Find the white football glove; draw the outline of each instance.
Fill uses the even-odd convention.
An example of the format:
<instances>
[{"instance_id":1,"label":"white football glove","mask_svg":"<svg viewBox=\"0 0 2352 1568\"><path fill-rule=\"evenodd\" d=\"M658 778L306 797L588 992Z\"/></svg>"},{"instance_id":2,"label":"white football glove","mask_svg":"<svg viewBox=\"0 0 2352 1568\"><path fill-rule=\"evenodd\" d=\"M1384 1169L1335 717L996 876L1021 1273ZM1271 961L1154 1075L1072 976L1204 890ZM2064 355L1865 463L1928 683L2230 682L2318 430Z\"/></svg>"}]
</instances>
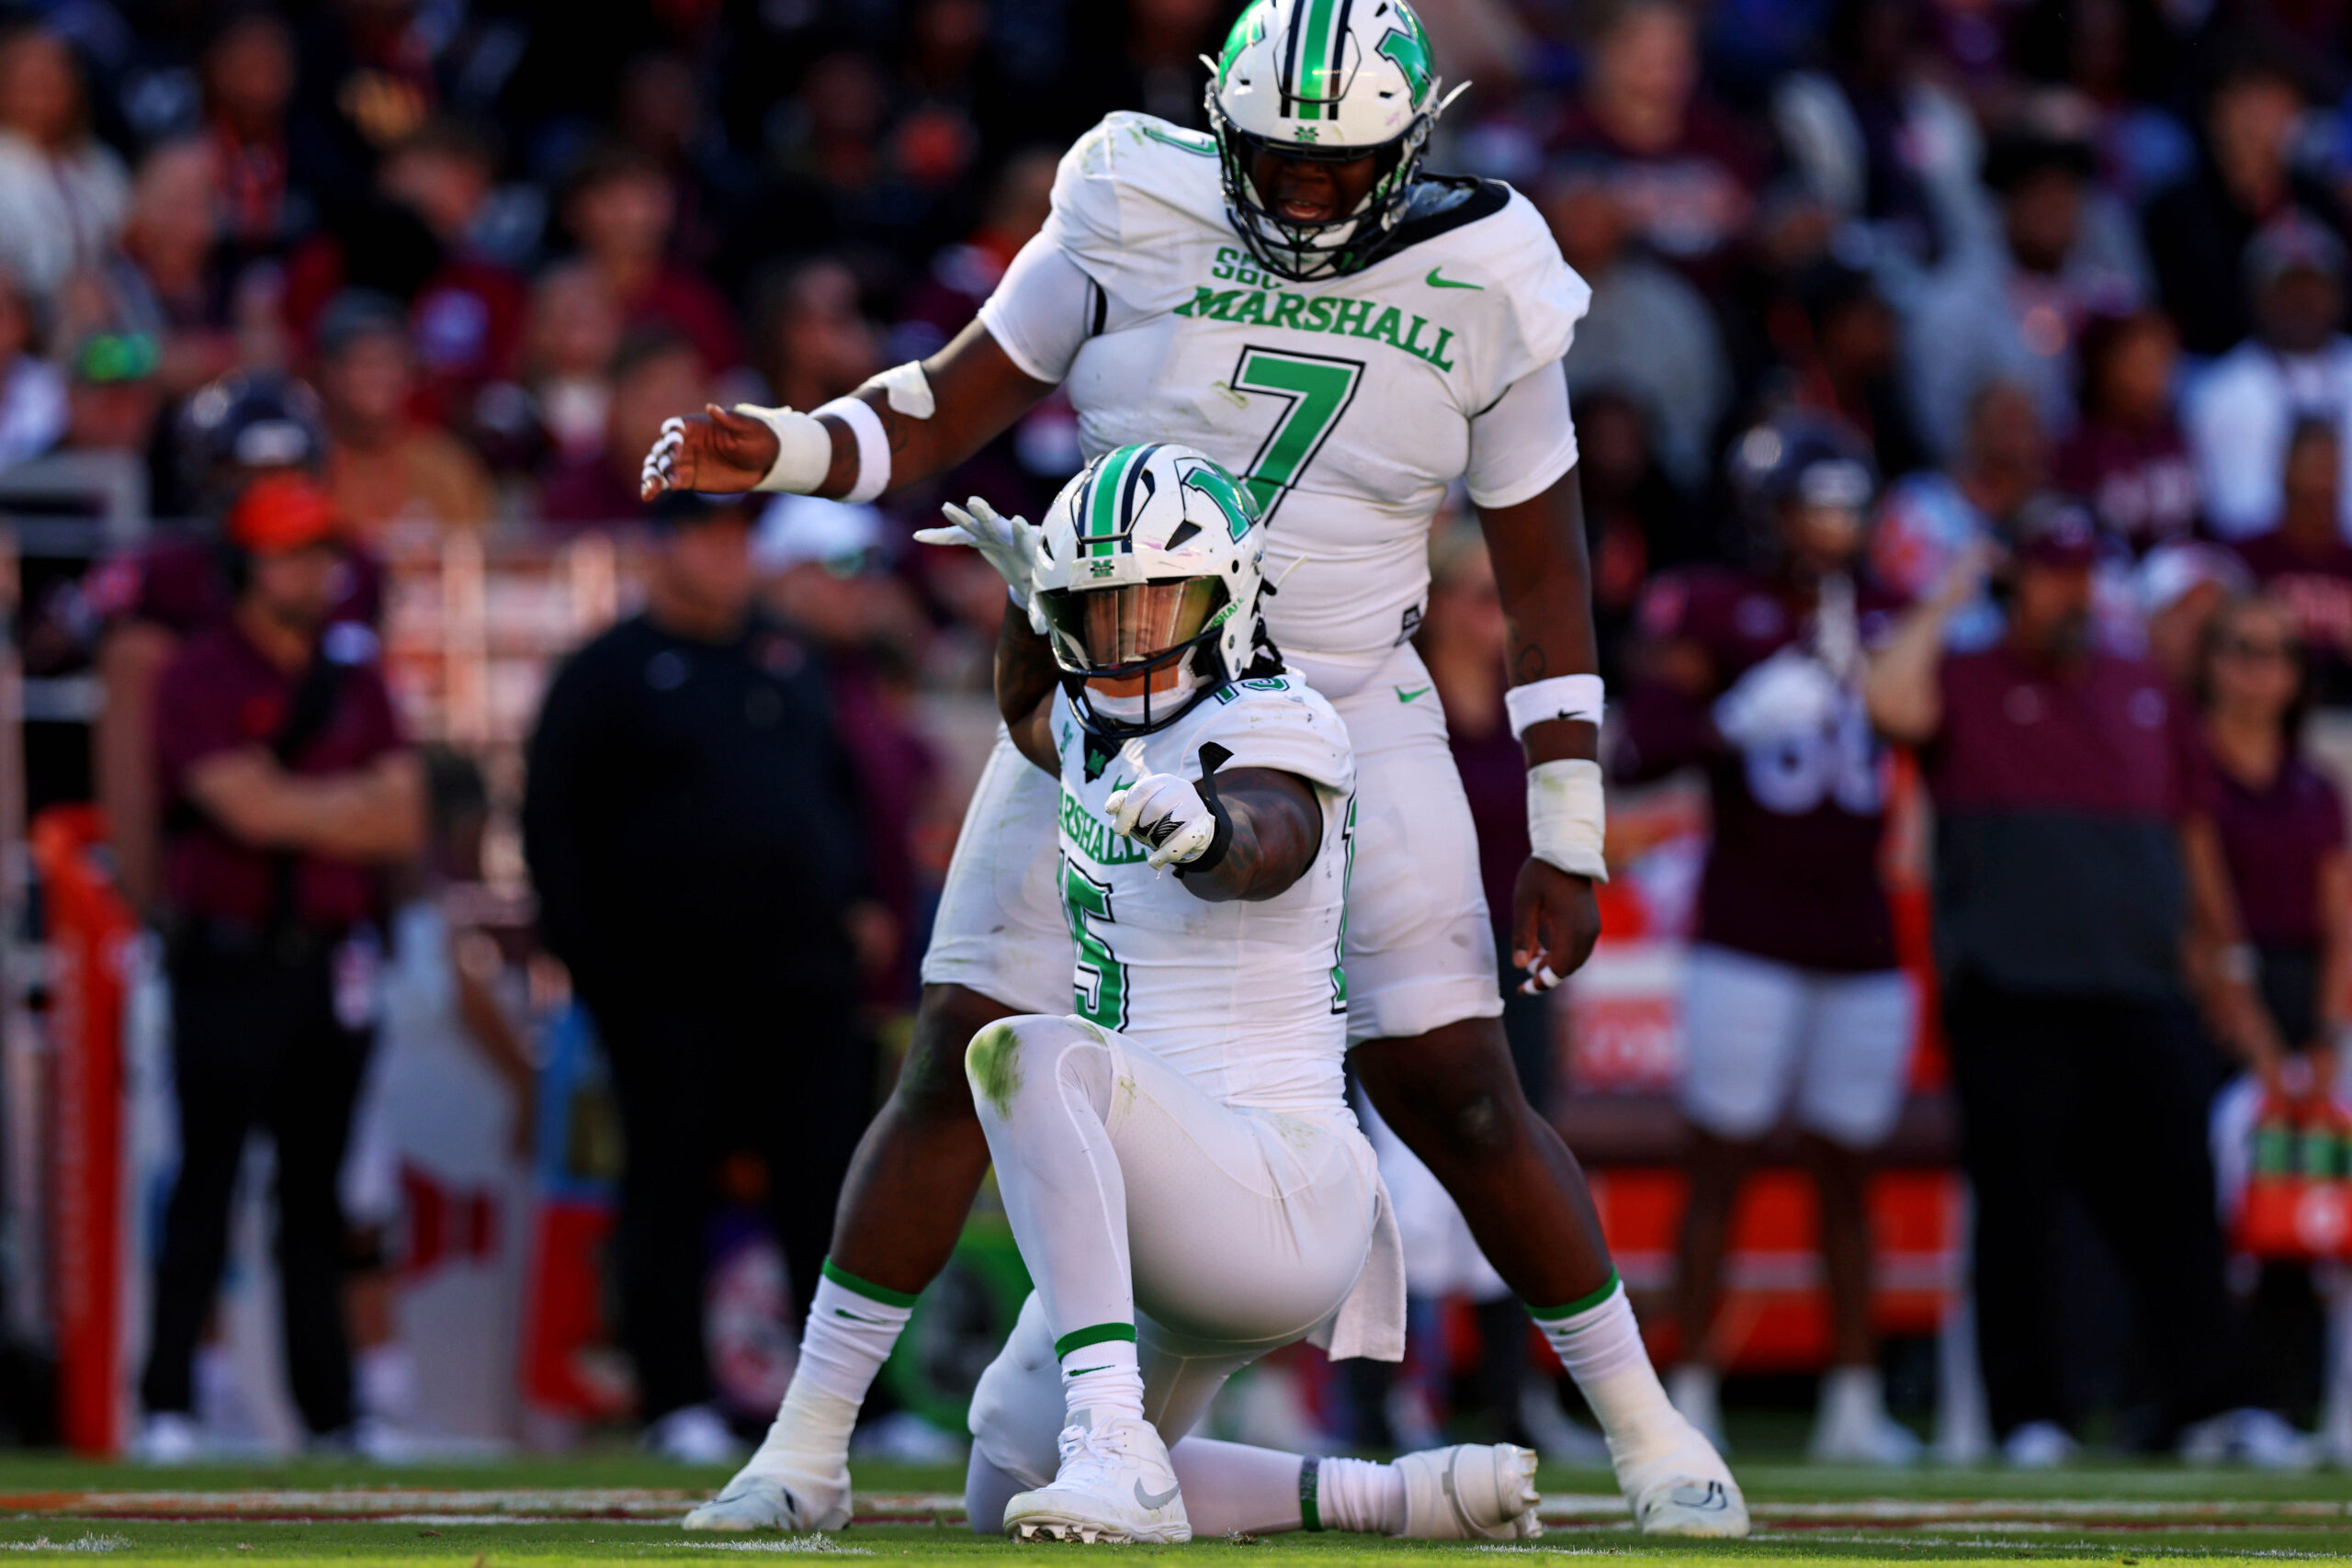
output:
<instances>
[{"instance_id":1,"label":"white football glove","mask_svg":"<svg viewBox=\"0 0 2352 1568\"><path fill-rule=\"evenodd\" d=\"M1715 704L1713 712L1717 730L1731 746L1742 749L1820 731L1833 720L1840 702L1841 687L1818 660L1791 645L1749 669Z\"/></svg>"},{"instance_id":2,"label":"white football glove","mask_svg":"<svg viewBox=\"0 0 2352 1568\"><path fill-rule=\"evenodd\" d=\"M1147 773L1126 787L1114 792L1106 802L1115 830L1149 849L1148 864L1156 870L1172 863L1190 863L1207 852L1216 837L1218 818L1193 783L1174 774Z\"/></svg>"},{"instance_id":3,"label":"white football glove","mask_svg":"<svg viewBox=\"0 0 2352 1568\"><path fill-rule=\"evenodd\" d=\"M915 531L913 539L930 545L973 547L1007 580L1012 601L1025 609L1031 604L1033 572L1040 531L1022 517L1000 515L984 499L973 495L963 508L948 502L941 508L951 525Z\"/></svg>"}]
</instances>

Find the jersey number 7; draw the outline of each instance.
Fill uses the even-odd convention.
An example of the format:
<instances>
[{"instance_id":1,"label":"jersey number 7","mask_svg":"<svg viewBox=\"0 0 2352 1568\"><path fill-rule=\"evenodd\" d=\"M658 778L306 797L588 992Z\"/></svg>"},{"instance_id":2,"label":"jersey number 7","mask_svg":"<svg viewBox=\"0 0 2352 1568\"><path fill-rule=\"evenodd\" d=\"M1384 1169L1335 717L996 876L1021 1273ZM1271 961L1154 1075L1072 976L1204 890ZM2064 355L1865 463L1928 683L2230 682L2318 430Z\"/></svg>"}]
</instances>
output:
<instances>
[{"instance_id":1,"label":"jersey number 7","mask_svg":"<svg viewBox=\"0 0 2352 1568\"><path fill-rule=\"evenodd\" d=\"M1271 523L1282 499L1295 486L1352 400L1364 371L1363 362L1250 345L1242 350L1230 385L1238 392L1278 396L1287 403L1250 463L1244 480L1258 504L1261 516Z\"/></svg>"}]
</instances>

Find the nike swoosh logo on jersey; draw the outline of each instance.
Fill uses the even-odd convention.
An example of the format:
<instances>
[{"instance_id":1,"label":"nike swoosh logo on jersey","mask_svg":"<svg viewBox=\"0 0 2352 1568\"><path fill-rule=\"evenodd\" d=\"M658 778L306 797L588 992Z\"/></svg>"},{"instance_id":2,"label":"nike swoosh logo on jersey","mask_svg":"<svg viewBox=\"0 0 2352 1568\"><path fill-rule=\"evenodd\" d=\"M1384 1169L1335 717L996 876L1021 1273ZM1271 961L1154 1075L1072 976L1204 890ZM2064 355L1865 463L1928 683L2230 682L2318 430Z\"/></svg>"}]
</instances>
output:
<instances>
[{"instance_id":1,"label":"nike swoosh logo on jersey","mask_svg":"<svg viewBox=\"0 0 2352 1568\"><path fill-rule=\"evenodd\" d=\"M1441 275L1442 267L1431 267L1425 280L1430 287L1441 288L1483 289L1485 286L1472 282L1445 279Z\"/></svg>"},{"instance_id":2,"label":"nike swoosh logo on jersey","mask_svg":"<svg viewBox=\"0 0 2352 1568\"><path fill-rule=\"evenodd\" d=\"M1162 1493L1155 1494L1148 1493L1139 1478L1134 1484L1134 1495L1138 1503L1147 1510L1158 1509L1176 1496L1180 1488L1173 1485Z\"/></svg>"},{"instance_id":3,"label":"nike swoosh logo on jersey","mask_svg":"<svg viewBox=\"0 0 2352 1568\"><path fill-rule=\"evenodd\" d=\"M1401 687L1394 688L1401 703L1409 704L1415 701L1420 696L1428 694L1432 688L1429 686L1409 692Z\"/></svg>"}]
</instances>

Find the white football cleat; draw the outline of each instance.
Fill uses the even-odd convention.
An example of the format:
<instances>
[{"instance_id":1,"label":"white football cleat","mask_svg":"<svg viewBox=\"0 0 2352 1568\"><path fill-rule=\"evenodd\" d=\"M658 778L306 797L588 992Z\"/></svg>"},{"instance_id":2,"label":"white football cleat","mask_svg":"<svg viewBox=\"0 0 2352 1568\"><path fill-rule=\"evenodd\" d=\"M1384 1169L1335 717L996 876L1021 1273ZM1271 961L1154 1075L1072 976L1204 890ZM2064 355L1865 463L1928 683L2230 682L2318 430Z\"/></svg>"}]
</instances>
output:
<instances>
[{"instance_id":1,"label":"white football cleat","mask_svg":"<svg viewBox=\"0 0 2352 1568\"><path fill-rule=\"evenodd\" d=\"M780 1447L773 1426L767 1441L714 1498L690 1511L682 1523L686 1530L733 1531L776 1529L794 1533L841 1529L851 1518L851 1482L845 1454L821 1456Z\"/></svg>"},{"instance_id":2,"label":"white football cleat","mask_svg":"<svg viewBox=\"0 0 2352 1568\"><path fill-rule=\"evenodd\" d=\"M1393 1463L1404 1482L1407 1507L1401 1538L1421 1540L1532 1540L1543 1534L1535 1512L1539 1498L1534 1481L1539 1456L1531 1450L1509 1444L1455 1446L1401 1455Z\"/></svg>"},{"instance_id":3,"label":"white football cleat","mask_svg":"<svg viewBox=\"0 0 2352 1568\"><path fill-rule=\"evenodd\" d=\"M1715 1449L1697 1427L1678 1414L1671 1417L1682 1427L1679 1438L1664 1455L1619 1469L1618 1476L1643 1534L1694 1538L1740 1538L1749 1534L1749 1518L1742 1493Z\"/></svg>"},{"instance_id":4,"label":"white football cleat","mask_svg":"<svg viewBox=\"0 0 2352 1568\"><path fill-rule=\"evenodd\" d=\"M1056 1479L1047 1486L1015 1495L1006 1505L1004 1532L1014 1540L1182 1545L1193 1538L1179 1485L1161 1437L1147 1420L1117 1416L1095 1426L1074 1424L1063 1429L1059 1438L1060 1464Z\"/></svg>"}]
</instances>

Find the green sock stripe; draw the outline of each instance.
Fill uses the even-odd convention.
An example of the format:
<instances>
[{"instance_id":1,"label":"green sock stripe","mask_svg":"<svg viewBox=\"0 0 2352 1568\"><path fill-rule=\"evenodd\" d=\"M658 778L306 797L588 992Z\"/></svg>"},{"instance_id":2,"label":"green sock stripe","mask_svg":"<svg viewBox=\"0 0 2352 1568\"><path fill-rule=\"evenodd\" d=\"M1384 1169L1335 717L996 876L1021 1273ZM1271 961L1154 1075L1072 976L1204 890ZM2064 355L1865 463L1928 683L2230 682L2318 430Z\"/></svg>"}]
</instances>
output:
<instances>
[{"instance_id":1,"label":"green sock stripe","mask_svg":"<svg viewBox=\"0 0 2352 1568\"><path fill-rule=\"evenodd\" d=\"M1054 1348L1057 1360L1076 1350L1098 1344L1114 1341L1136 1343L1137 1331L1132 1323L1104 1323L1077 1330L1056 1340Z\"/></svg>"},{"instance_id":2,"label":"green sock stripe","mask_svg":"<svg viewBox=\"0 0 2352 1568\"><path fill-rule=\"evenodd\" d=\"M1556 1322L1589 1311L1604 1303L1620 1287L1620 1277L1612 1266L1606 1282L1595 1291L1565 1305L1545 1308L1528 1305L1526 1309L1531 1316L1540 1322Z\"/></svg>"},{"instance_id":3,"label":"green sock stripe","mask_svg":"<svg viewBox=\"0 0 2352 1568\"><path fill-rule=\"evenodd\" d=\"M821 1263L821 1275L835 1284L880 1304L905 1309L911 1309L919 1299L918 1294L895 1291L866 1280L842 1269L828 1257Z\"/></svg>"},{"instance_id":4,"label":"green sock stripe","mask_svg":"<svg viewBox=\"0 0 2352 1568\"><path fill-rule=\"evenodd\" d=\"M1309 1455L1303 1457L1299 1479L1299 1501L1302 1527L1305 1531L1318 1532L1324 1529L1319 1517L1318 1496L1320 1456Z\"/></svg>"}]
</instances>

